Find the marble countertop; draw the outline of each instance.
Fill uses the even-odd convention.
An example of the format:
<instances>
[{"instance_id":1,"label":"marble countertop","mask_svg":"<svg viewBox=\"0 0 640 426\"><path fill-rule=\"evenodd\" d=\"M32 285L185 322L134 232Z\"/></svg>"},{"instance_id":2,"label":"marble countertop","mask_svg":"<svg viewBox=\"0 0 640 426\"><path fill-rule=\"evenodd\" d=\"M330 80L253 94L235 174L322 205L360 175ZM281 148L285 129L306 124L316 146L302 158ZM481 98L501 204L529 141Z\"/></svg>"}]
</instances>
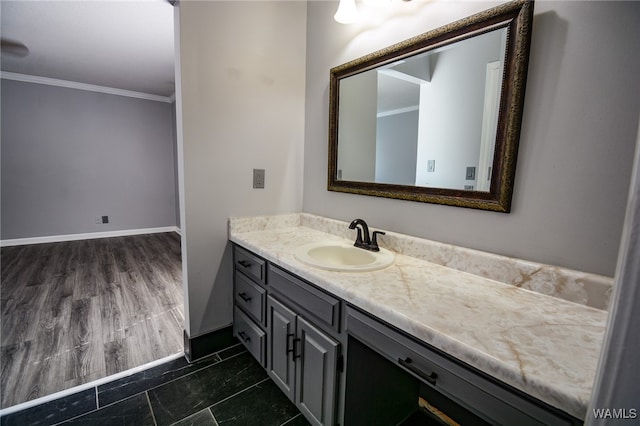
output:
<instances>
[{"instance_id":1,"label":"marble countertop","mask_svg":"<svg viewBox=\"0 0 640 426\"><path fill-rule=\"evenodd\" d=\"M607 319L606 311L548 296L397 253L395 263L386 269L364 273L333 272L313 268L298 261L293 254L294 248L305 243L324 240L346 241L341 237L303 226L288 225L259 230L230 229L229 240L244 247L354 305L472 366L530 395L581 419L585 418L591 394Z\"/></svg>"}]
</instances>

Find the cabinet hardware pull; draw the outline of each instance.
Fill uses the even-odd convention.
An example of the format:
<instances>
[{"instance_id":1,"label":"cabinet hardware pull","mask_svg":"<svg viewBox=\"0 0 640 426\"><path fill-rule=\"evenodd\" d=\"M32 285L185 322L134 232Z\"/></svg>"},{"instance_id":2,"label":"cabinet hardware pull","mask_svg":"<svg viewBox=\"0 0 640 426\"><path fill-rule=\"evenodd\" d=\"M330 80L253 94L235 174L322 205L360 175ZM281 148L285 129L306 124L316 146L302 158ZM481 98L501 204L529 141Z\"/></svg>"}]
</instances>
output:
<instances>
[{"instance_id":1,"label":"cabinet hardware pull","mask_svg":"<svg viewBox=\"0 0 640 426\"><path fill-rule=\"evenodd\" d=\"M296 335L292 333L288 333L287 336L287 346L286 353L293 353L293 359L299 358L301 354L296 354L296 343L300 341L300 340L301 339L297 338L292 339L291 343L291 347L289 347L289 338L294 336Z\"/></svg>"},{"instance_id":2,"label":"cabinet hardware pull","mask_svg":"<svg viewBox=\"0 0 640 426\"><path fill-rule=\"evenodd\" d=\"M238 331L238 335L244 342L248 342L250 341L250 337L246 335L246 333L242 331L240 331L239 333Z\"/></svg>"},{"instance_id":3,"label":"cabinet hardware pull","mask_svg":"<svg viewBox=\"0 0 640 426\"><path fill-rule=\"evenodd\" d=\"M287 340L286 345L287 347L286 352L287 354L294 351L295 348L293 342L289 348L289 338L295 336L295 334L291 333L287 333Z\"/></svg>"},{"instance_id":4,"label":"cabinet hardware pull","mask_svg":"<svg viewBox=\"0 0 640 426\"><path fill-rule=\"evenodd\" d=\"M432 385L436 385L437 374L434 371L429 374L424 372L412 364L412 360L408 357L404 359L398 359L398 363Z\"/></svg>"},{"instance_id":5,"label":"cabinet hardware pull","mask_svg":"<svg viewBox=\"0 0 640 426\"><path fill-rule=\"evenodd\" d=\"M246 302L252 301L251 300L252 298L248 296L247 295L245 292L240 292L242 293L238 293L238 296L243 300Z\"/></svg>"},{"instance_id":6,"label":"cabinet hardware pull","mask_svg":"<svg viewBox=\"0 0 640 426\"><path fill-rule=\"evenodd\" d=\"M245 268L250 268L251 266L251 262L244 260L240 261L239 260L238 264Z\"/></svg>"}]
</instances>

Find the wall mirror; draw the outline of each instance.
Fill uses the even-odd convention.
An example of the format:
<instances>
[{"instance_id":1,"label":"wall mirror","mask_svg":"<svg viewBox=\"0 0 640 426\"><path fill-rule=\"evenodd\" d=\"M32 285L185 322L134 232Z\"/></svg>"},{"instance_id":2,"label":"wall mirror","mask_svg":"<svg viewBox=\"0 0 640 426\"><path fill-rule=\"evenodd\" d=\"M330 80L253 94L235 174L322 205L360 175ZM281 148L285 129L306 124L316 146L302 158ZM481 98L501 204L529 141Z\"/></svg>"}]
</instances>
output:
<instances>
[{"instance_id":1,"label":"wall mirror","mask_svg":"<svg viewBox=\"0 0 640 426\"><path fill-rule=\"evenodd\" d=\"M505 212L510 211L526 81L533 14L533 1L518 0L499 6L391 46L331 69L330 75L329 146L328 190Z\"/></svg>"}]
</instances>

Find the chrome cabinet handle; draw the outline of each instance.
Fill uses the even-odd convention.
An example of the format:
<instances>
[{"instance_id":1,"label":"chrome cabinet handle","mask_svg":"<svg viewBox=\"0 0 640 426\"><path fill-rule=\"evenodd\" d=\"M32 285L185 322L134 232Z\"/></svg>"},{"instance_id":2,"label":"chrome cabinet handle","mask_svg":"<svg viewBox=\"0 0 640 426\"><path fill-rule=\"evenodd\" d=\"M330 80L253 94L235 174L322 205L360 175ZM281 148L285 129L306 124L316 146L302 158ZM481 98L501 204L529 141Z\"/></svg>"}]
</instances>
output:
<instances>
[{"instance_id":1,"label":"chrome cabinet handle","mask_svg":"<svg viewBox=\"0 0 640 426\"><path fill-rule=\"evenodd\" d=\"M250 341L250 337L246 335L246 333L242 331L240 331L239 333L238 331L238 335L244 342L248 342Z\"/></svg>"},{"instance_id":2,"label":"chrome cabinet handle","mask_svg":"<svg viewBox=\"0 0 640 426\"><path fill-rule=\"evenodd\" d=\"M434 371L429 374L424 372L412 364L412 360L408 357L404 359L398 359L398 363L432 385L436 385L437 374Z\"/></svg>"},{"instance_id":3,"label":"chrome cabinet handle","mask_svg":"<svg viewBox=\"0 0 640 426\"><path fill-rule=\"evenodd\" d=\"M238 264L245 268L250 268L251 266L251 262L244 260L240 261L239 260Z\"/></svg>"}]
</instances>

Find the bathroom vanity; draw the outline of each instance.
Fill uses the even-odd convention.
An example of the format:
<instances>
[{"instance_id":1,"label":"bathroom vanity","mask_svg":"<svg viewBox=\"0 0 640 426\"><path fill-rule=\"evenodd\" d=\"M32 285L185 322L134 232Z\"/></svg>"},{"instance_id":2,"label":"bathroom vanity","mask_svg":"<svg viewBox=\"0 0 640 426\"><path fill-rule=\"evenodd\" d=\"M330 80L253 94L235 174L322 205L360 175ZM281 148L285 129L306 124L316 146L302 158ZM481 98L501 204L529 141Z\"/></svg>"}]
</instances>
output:
<instances>
[{"instance_id":1,"label":"bathroom vanity","mask_svg":"<svg viewBox=\"0 0 640 426\"><path fill-rule=\"evenodd\" d=\"M345 242L345 237L354 236L347 223L304 214L254 218L231 218L229 236L234 245L234 333L313 425L399 424L418 413L419 400L426 401L457 422L479 424L559 425L581 424L586 415L606 320L606 311L550 296L435 263L402 253L417 253L422 242L426 248L431 243L392 233L380 238L380 247L393 246L396 261L385 269L367 272L340 272L312 268L294 257L296 247L315 241ZM607 278L554 268L566 288L568 281L605 289ZM467 264L473 264L477 257L489 254L467 253Z\"/></svg>"}]
</instances>

